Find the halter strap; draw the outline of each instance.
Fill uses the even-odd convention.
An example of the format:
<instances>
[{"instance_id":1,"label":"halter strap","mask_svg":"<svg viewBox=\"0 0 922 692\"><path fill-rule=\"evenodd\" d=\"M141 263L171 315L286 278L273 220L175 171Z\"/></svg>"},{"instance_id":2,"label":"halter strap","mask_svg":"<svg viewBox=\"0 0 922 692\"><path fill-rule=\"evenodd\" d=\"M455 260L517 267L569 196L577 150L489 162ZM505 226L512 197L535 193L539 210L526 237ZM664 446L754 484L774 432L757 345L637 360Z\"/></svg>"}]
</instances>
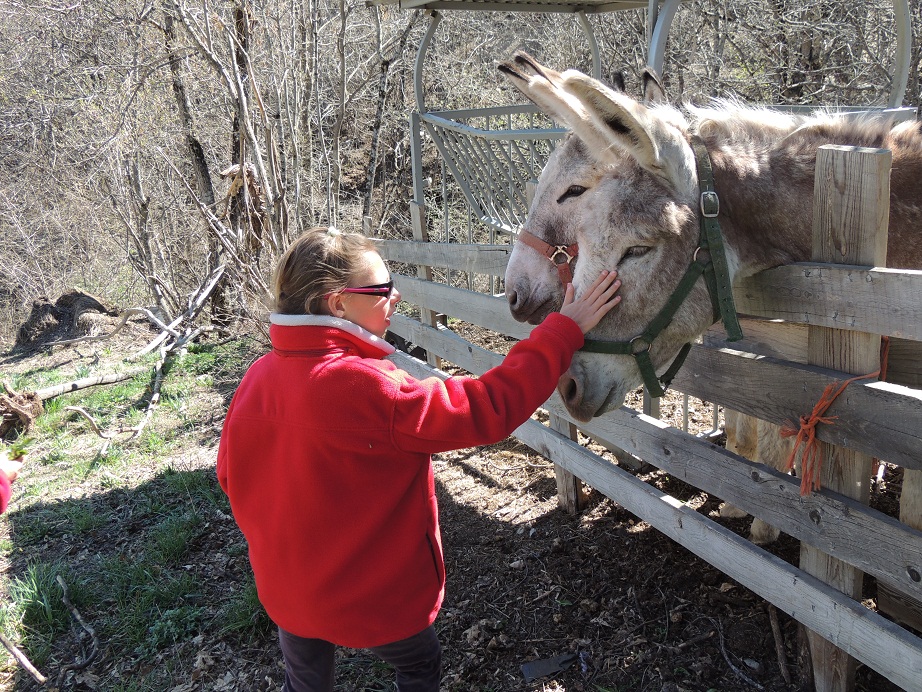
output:
<instances>
[{"instance_id":1,"label":"halter strap","mask_svg":"<svg viewBox=\"0 0 922 692\"><path fill-rule=\"evenodd\" d=\"M699 241L690 265L665 304L641 334L627 341L586 340L581 351L628 355L634 356L645 386L653 397L662 397L692 348L686 342L663 376L657 375L649 354L653 341L671 322L677 310L688 296L699 278L703 276L712 302L714 321L723 321L728 341L737 341L743 337L736 312L722 236L718 220L719 200L714 188L713 171L708 153L701 139L693 135L691 143L695 154L700 193L698 214L699 222Z\"/></svg>"},{"instance_id":2,"label":"halter strap","mask_svg":"<svg viewBox=\"0 0 922 692\"><path fill-rule=\"evenodd\" d=\"M567 245L550 245L536 236L521 229L517 235L517 240L537 251L549 259L556 266L561 283L565 286L573 281L571 263L578 255L578 243Z\"/></svg>"}]
</instances>

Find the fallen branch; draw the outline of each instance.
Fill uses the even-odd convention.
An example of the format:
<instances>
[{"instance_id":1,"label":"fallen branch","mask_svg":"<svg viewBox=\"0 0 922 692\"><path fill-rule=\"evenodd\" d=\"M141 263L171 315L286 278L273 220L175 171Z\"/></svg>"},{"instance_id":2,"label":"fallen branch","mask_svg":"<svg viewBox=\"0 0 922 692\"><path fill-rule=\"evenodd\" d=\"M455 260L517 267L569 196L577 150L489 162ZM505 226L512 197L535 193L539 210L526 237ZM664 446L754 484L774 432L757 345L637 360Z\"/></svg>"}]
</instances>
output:
<instances>
[{"instance_id":1,"label":"fallen branch","mask_svg":"<svg viewBox=\"0 0 922 692\"><path fill-rule=\"evenodd\" d=\"M185 340L176 329L184 320L192 321L196 318L215 289L224 273L225 269L223 264L215 270L204 285L190 295L188 306L185 312L171 321L169 325L165 325L159 335L145 347L125 360L130 361L136 360L158 348L166 341L169 336L174 336L177 340L174 344L167 348L167 352L174 350L177 343L181 340L185 343L190 340L191 336L186 336Z\"/></svg>"},{"instance_id":2,"label":"fallen branch","mask_svg":"<svg viewBox=\"0 0 922 692\"><path fill-rule=\"evenodd\" d=\"M70 601L66 584L60 575L56 575L56 580L61 587L63 592L62 599L63 603L67 606L71 614L78 623L91 636L91 647L89 652L83 661L63 666L60 670L58 675L56 684L59 690L68 672L83 670L89 666L98 654L99 644L97 636L93 628L85 622L77 609Z\"/></svg>"},{"instance_id":3,"label":"fallen branch","mask_svg":"<svg viewBox=\"0 0 922 692\"><path fill-rule=\"evenodd\" d=\"M0 632L0 641L8 651L15 659L19 664L23 668L40 684L47 682L47 678L36 669L21 650L13 644Z\"/></svg>"},{"instance_id":4,"label":"fallen branch","mask_svg":"<svg viewBox=\"0 0 922 692\"><path fill-rule=\"evenodd\" d=\"M748 684L758 690L764 690L764 686L753 680L749 677L733 664L725 647L722 629L718 621L717 628L721 653L725 661L735 675Z\"/></svg>"},{"instance_id":5,"label":"fallen branch","mask_svg":"<svg viewBox=\"0 0 922 692\"><path fill-rule=\"evenodd\" d=\"M92 377L84 378L70 382L52 386L38 390L34 393L43 401L44 401L66 393L93 386L110 384L130 379L147 370L146 366L143 368L136 368L120 373L113 373Z\"/></svg>"},{"instance_id":6,"label":"fallen branch","mask_svg":"<svg viewBox=\"0 0 922 692\"><path fill-rule=\"evenodd\" d=\"M163 348L155 368L155 380L152 389L151 397L142 420L133 428L123 431L133 433L126 439L130 440L138 436L143 430L151 418L159 402L163 378L163 369L168 353L167 348Z\"/></svg>"}]
</instances>

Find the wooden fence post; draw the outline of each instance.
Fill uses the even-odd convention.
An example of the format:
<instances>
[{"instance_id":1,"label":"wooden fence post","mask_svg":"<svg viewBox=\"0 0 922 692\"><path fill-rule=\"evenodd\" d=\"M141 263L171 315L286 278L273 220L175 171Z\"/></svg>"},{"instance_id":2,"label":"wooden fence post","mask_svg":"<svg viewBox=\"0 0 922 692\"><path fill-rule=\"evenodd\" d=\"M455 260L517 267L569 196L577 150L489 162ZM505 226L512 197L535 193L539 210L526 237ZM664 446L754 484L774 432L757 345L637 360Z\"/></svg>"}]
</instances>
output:
<instances>
[{"instance_id":1,"label":"wooden fence post","mask_svg":"<svg viewBox=\"0 0 922 692\"><path fill-rule=\"evenodd\" d=\"M886 150L827 145L817 151L813 224L813 260L830 263L881 266L886 262L891 152ZM856 374L866 374L879 369L880 335L821 327L810 327L808 337L808 363ZM868 503L872 459L869 455L819 442L823 462L821 478L822 487ZM855 660L815 633L808 632L812 658L815 689L819 692L853 690L855 681ZM801 545L800 568L861 602L863 574L852 566L807 545Z\"/></svg>"}]
</instances>

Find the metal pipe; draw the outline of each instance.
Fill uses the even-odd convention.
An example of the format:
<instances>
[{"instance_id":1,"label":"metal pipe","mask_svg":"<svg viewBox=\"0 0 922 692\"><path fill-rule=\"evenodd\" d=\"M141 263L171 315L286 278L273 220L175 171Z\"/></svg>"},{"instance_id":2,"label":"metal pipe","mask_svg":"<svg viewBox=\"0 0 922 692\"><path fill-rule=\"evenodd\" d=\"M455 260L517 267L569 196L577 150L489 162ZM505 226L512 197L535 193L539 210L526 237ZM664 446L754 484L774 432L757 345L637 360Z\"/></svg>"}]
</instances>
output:
<instances>
[{"instance_id":1,"label":"metal pipe","mask_svg":"<svg viewBox=\"0 0 922 692\"><path fill-rule=\"evenodd\" d=\"M910 15L908 0L893 0L894 10L894 19L897 37L890 97L888 105L892 108L896 108L902 105L903 97L907 87L909 75L909 64L911 60L911 38Z\"/></svg>"},{"instance_id":2,"label":"metal pipe","mask_svg":"<svg viewBox=\"0 0 922 692\"><path fill-rule=\"evenodd\" d=\"M648 0L647 21L645 36L647 47L647 56L649 57L650 53L650 49L652 42L652 37L654 28L657 22L659 6L659 0Z\"/></svg>"},{"instance_id":3,"label":"metal pipe","mask_svg":"<svg viewBox=\"0 0 922 692\"><path fill-rule=\"evenodd\" d=\"M422 78L423 66L429 45L436 29L441 20L441 15L436 11L432 11L430 17L430 22L426 32L420 42L417 53L414 69L414 87L418 113L422 113L426 112L424 100L423 80Z\"/></svg>"},{"instance_id":4,"label":"metal pipe","mask_svg":"<svg viewBox=\"0 0 922 692\"><path fill-rule=\"evenodd\" d=\"M647 63L662 77L666 42L676 12L681 0L665 0L657 16L656 25L653 29L652 38L650 43Z\"/></svg>"},{"instance_id":5,"label":"metal pipe","mask_svg":"<svg viewBox=\"0 0 922 692\"><path fill-rule=\"evenodd\" d=\"M592 78L601 79L601 59L598 44L593 30L585 12L581 9L577 14L579 22L588 41L592 57Z\"/></svg>"}]
</instances>

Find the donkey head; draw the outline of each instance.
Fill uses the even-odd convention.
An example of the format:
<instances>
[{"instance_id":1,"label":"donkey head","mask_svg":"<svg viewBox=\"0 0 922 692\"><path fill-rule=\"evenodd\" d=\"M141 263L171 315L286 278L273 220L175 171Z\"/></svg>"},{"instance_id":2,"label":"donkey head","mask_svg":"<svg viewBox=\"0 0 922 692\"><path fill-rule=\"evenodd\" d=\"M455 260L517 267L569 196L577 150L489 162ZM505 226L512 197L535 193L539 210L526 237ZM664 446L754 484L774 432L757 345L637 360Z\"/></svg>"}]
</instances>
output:
<instances>
[{"instance_id":1,"label":"donkey head","mask_svg":"<svg viewBox=\"0 0 922 692\"><path fill-rule=\"evenodd\" d=\"M602 269L617 269L622 280L622 302L586 338L624 342L640 334L667 301L692 258L698 240L697 208L699 196L694 154L687 137L688 123L673 107L653 103L661 100L662 88L645 76L645 104L573 70L560 74L540 65L527 54L519 53L498 67L512 83L547 114L573 130L553 152L540 177L524 230L552 245L579 244L579 255L574 264L573 282L578 294L592 283ZM583 421L621 405L627 393L642 383L638 368L632 356L579 352L557 387L572 416ZM554 264L530 247L517 242L506 269L506 296L515 319L536 324L561 306L564 292ZM701 334L713 321L711 303L701 280L665 330L654 340L650 353L655 368L661 373L684 344Z\"/></svg>"}]
</instances>

